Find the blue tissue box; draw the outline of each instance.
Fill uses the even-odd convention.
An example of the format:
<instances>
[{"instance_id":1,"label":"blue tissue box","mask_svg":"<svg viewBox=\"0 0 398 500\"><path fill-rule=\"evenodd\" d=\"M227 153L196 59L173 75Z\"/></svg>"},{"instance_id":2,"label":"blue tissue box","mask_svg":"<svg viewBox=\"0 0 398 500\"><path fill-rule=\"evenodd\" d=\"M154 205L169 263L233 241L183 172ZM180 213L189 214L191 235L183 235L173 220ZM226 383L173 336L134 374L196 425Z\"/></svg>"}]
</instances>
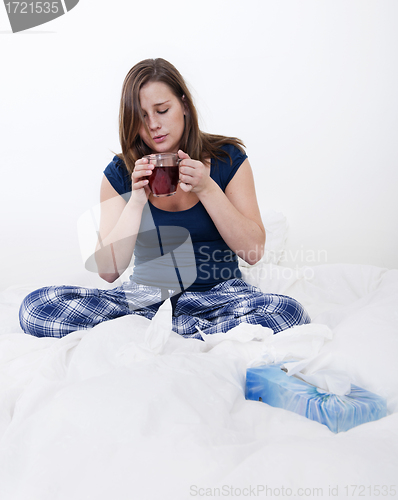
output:
<instances>
[{"instance_id":1,"label":"blue tissue box","mask_svg":"<svg viewBox=\"0 0 398 500\"><path fill-rule=\"evenodd\" d=\"M248 369L246 375L246 399L261 401L273 406L289 410L325 425L333 432L347 431L351 428L367 422L377 420L387 415L386 399L352 384L350 394L343 396L327 393L293 376L289 376L281 367L283 363L278 364L262 366Z\"/></svg>"}]
</instances>

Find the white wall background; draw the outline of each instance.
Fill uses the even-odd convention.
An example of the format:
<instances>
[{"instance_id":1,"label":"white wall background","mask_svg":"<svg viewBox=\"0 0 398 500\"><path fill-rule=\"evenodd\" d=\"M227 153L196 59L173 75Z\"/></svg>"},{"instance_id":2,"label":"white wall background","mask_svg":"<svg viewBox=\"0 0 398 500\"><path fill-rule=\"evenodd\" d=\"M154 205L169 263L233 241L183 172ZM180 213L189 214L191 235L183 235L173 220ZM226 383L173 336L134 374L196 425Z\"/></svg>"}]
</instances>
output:
<instances>
[{"instance_id":1,"label":"white wall background","mask_svg":"<svg viewBox=\"0 0 398 500\"><path fill-rule=\"evenodd\" d=\"M76 228L80 215L98 202L102 171L119 149L117 119L120 91L125 74L136 62L148 57L164 57L176 65L191 87L201 118L201 126L205 131L240 137L245 141L256 179L260 206L284 212L290 224L286 266L325 263L357 263L398 268L398 156L398 29L398 1L392 0L205 0L190 3L185 0L153 1L105 0L82 0L72 11L50 23L13 35L5 11L0 5L0 189L1 231L0 288L23 284L99 284L96 277L83 269Z\"/></svg>"}]
</instances>

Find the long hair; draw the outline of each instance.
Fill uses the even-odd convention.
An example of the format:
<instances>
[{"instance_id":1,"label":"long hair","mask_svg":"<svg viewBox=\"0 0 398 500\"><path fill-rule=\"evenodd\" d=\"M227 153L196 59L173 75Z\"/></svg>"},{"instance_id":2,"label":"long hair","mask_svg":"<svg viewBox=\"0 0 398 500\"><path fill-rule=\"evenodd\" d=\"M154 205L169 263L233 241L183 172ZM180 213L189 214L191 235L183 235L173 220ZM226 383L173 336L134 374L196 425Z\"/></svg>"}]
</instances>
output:
<instances>
[{"instance_id":1,"label":"long hair","mask_svg":"<svg viewBox=\"0 0 398 500\"><path fill-rule=\"evenodd\" d=\"M192 158L203 162L209 158L225 156L227 154L220 148L226 144L232 144L243 150L244 146L243 142L236 138L204 133L199 128L197 112L193 102L192 96L182 76L172 64L161 58L144 60L135 65L128 73L123 83L119 116L119 134L122 152L119 156L124 162L130 174L134 169L135 161L152 152L138 134L142 124L147 127L140 104L139 94L142 87L149 82L161 82L167 84L176 97L180 100L188 111L185 116L185 126L179 147Z\"/></svg>"}]
</instances>

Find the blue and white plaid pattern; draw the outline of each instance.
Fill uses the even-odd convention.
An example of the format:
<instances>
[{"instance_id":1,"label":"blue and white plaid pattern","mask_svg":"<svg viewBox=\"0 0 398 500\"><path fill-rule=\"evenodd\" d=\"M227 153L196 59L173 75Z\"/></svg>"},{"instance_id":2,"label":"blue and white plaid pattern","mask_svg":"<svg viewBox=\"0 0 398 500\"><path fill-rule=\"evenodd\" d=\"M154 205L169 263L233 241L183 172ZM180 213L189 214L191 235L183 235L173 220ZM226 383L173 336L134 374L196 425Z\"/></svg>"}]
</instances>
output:
<instances>
[{"instance_id":1,"label":"blue and white plaid pattern","mask_svg":"<svg viewBox=\"0 0 398 500\"><path fill-rule=\"evenodd\" d=\"M60 338L73 331L90 328L104 321L129 314L138 314L150 319L155 315L162 301L161 290L134 283L130 281L117 288L106 290L68 286L56 286L42 288L31 293L24 300L20 309L20 322L23 332L40 337L48 336ZM185 292L178 298L173 317L173 330L184 337L201 339L200 331L206 334L225 332L241 323L258 324L270 328L276 333L296 325L310 323L310 318L304 308L295 299L283 295L267 294L239 279L231 279L215 286L207 292Z\"/></svg>"},{"instance_id":2,"label":"blue and white plaid pattern","mask_svg":"<svg viewBox=\"0 0 398 500\"><path fill-rule=\"evenodd\" d=\"M216 286L208 292L188 292L182 295L177 303L173 319L173 330L182 335L188 337L201 338L198 329L207 334L226 332L241 323L256 324L271 328L276 333L296 325L308 323L311 321L309 316L301 304L291 297L273 294L265 294L259 289L239 279L231 279Z\"/></svg>"}]
</instances>

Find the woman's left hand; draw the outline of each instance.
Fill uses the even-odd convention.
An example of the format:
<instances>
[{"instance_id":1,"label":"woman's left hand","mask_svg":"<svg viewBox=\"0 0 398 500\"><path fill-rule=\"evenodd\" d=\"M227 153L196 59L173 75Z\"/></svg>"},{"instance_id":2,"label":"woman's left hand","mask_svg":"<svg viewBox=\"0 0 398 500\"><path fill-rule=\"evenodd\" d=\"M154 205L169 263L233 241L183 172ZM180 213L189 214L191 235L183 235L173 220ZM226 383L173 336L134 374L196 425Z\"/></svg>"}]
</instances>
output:
<instances>
[{"instance_id":1,"label":"woman's left hand","mask_svg":"<svg viewBox=\"0 0 398 500\"><path fill-rule=\"evenodd\" d=\"M181 189L185 192L191 192L198 193L205 189L211 179L210 176L210 167L197 160L192 160L186 153L179 149L178 154L179 158L182 160L179 167L180 174L179 176Z\"/></svg>"}]
</instances>

